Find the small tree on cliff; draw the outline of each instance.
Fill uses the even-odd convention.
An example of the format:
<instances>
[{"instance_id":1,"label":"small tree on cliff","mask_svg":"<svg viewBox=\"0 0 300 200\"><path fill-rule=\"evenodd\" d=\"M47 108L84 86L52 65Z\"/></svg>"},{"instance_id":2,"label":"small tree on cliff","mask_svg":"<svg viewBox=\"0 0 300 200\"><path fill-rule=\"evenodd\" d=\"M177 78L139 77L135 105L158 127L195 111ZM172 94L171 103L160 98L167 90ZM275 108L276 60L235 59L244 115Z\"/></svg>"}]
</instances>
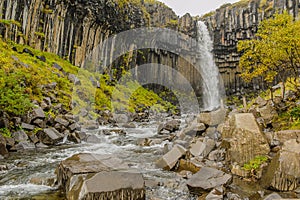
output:
<instances>
[{"instance_id":1,"label":"small tree on cliff","mask_svg":"<svg viewBox=\"0 0 300 200\"><path fill-rule=\"evenodd\" d=\"M282 14L276 14L271 18L263 21L259 24L258 31L255 38L251 40L246 40L238 42L238 51L243 53L239 64L242 71L241 77L247 82L249 82L257 77L263 77L265 81L272 83L276 77L282 82L284 95L285 84L288 78L293 78L293 83L296 83L296 79L299 75L298 70L300 66L300 21L294 21L292 16L285 12Z\"/></svg>"}]
</instances>

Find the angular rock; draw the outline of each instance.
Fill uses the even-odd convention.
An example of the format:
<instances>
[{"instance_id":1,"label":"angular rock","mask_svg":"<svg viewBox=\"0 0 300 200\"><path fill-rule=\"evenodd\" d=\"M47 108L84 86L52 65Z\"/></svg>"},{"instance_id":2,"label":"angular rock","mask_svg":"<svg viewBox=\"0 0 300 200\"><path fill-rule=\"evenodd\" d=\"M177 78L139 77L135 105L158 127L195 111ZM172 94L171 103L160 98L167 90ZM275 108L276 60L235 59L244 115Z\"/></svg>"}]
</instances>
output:
<instances>
[{"instance_id":1,"label":"angular rock","mask_svg":"<svg viewBox=\"0 0 300 200\"><path fill-rule=\"evenodd\" d=\"M201 168L202 167L204 167L200 164L202 163L200 163L194 160L190 160L180 159L179 163L179 167L177 171L189 171L193 173L197 173Z\"/></svg>"},{"instance_id":2,"label":"angular rock","mask_svg":"<svg viewBox=\"0 0 300 200\"><path fill-rule=\"evenodd\" d=\"M222 200L224 199L223 197L224 193L224 189L221 185L220 187L215 188L206 196L205 200Z\"/></svg>"},{"instance_id":3,"label":"angular rock","mask_svg":"<svg viewBox=\"0 0 300 200\"><path fill-rule=\"evenodd\" d=\"M24 123L22 123L21 126L23 129L33 131L35 128L35 126L30 124Z\"/></svg>"},{"instance_id":4,"label":"angular rock","mask_svg":"<svg viewBox=\"0 0 300 200\"><path fill-rule=\"evenodd\" d=\"M265 197L264 198L263 200L269 200L282 199L282 197L278 194L274 192L275 193L272 193Z\"/></svg>"},{"instance_id":5,"label":"angular rock","mask_svg":"<svg viewBox=\"0 0 300 200\"><path fill-rule=\"evenodd\" d=\"M263 107L258 109L258 111L263 119L264 119L265 124L269 124L272 123L273 119L278 115L274 107L273 107L269 104L267 104L267 105Z\"/></svg>"},{"instance_id":6,"label":"angular rock","mask_svg":"<svg viewBox=\"0 0 300 200\"><path fill-rule=\"evenodd\" d=\"M69 129L72 131L76 131L74 130L80 131L81 130L81 126L76 122L74 124L73 122L70 126L69 124Z\"/></svg>"},{"instance_id":7,"label":"angular rock","mask_svg":"<svg viewBox=\"0 0 300 200\"><path fill-rule=\"evenodd\" d=\"M17 151L28 150L33 150L35 149L35 145L32 143L25 141L21 141L23 142L19 142L16 146L15 144L15 147Z\"/></svg>"},{"instance_id":8,"label":"angular rock","mask_svg":"<svg viewBox=\"0 0 300 200\"><path fill-rule=\"evenodd\" d=\"M69 81L73 83L75 85L81 85L81 81L80 80L77 76L73 74L69 74L68 77Z\"/></svg>"},{"instance_id":9,"label":"angular rock","mask_svg":"<svg viewBox=\"0 0 300 200\"><path fill-rule=\"evenodd\" d=\"M280 191L290 191L294 190L299 186L300 174L300 144L294 139L285 142L282 148L276 155L272 160L268 168L266 173L263 178L263 182L265 185L265 187L273 189Z\"/></svg>"},{"instance_id":10,"label":"angular rock","mask_svg":"<svg viewBox=\"0 0 300 200\"><path fill-rule=\"evenodd\" d=\"M195 194L200 195L205 192L209 191L217 187L229 184L232 180L232 176L221 171L213 168L204 167L200 169L200 171L193 175L187 182L188 189L189 189L191 193Z\"/></svg>"},{"instance_id":11,"label":"angular rock","mask_svg":"<svg viewBox=\"0 0 300 200\"><path fill-rule=\"evenodd\" d=\"M55 63L54 62L52 67L55 68L60 71L63 71L63 69L59 64Z\"/></svg>"},{"instance_id":12,"label":"angular rock","mask_svg":"<svg viewBox=\"0 0 300 200\"><path fill-rule=\"evenodd\" d=\"M87 135L86 139L84 140L88 143L94 143L95 144L100 143L103 141L95 135Z\"/></svg>"},{"instance_id":13,"label":"angular rock","mask_svg":"<svg viewBox=\"0 0 300 200\"><path fill-rule=\"evenodd\" d=\"M67 195L72 189L73 191L75 186L80 187L76 184L78 176L79 175L94 174L99 172L120 169L127 169L128 165L121 160L111 155L104 155L85 153L80 153L82 154L77 154L65 160L61 161L56 171L57 173L57 177L58 185L63 188Z\"/></svg>"},{"instance_id":14,"label":"angular rock","mask_svg":"<svg viewBox=\"0 0 300 200\"><path fill-rule=\"evenodd\" d=\"M34 109L33 110L31 114L32 116L31 115L32 120L30 121L32 121L38 118L40 119L44 119L45 118L45 114L42 108L40 107L38 107Z\"/></svg>"},{"instance_id":15,"label":"angular rock","mask_svg":"<svg viewBox=\"0 0 300 200\"><path fill-rule=\"evenodd\" d=\"M200 113L197 119L198 119L198 122L203 123L209 126L216 126L224 122L225 120L226 114L226 110L224 109L218 109L218 110L210 112Z\"/></svg>"},{"instance_id":16,"label":"angular rock","mask_svg":"<svg viewBox=\"0 0 300 200\"><path fill-rule=\"evenodd\" d=\"M268 102L264 99L262 97L258 96L255 101L255 105L256 103L260 108L267 105Z\"/></svg>"},{"instance_id":17,"label":"angular rock","mask_svg":"<svg viewBox=\"0 0 300 200\"><path fill-rule=\"evenodd\" d=\"M204 142L202 142L198 140L196 143L191 144L190 152L193 156L197 157L199 156L206 157L212 150L215 146L215 144L214 140L208 139Z\"/></svg>"},{"instance_id":18,"label":"angular rock","mask_svg":"<svg viewBox=\"0 0 300 200\"><path fill-rule=\"evenodd\" d=\"M178 120L172 120L168 121L164 124L160 124L158 127L158 131L157 129L158 134L164 134L164 131L168 131L165 133L171 133L176 131L179 130L180 125L180 121Z\"/></svg>"},{"instance_id":19,"label":"angular rock","mask_svg":"<svg viewBox=\"0 0 300 200\"><path fill-rule=\"evenodd\" d=\"M141 200L145 200L145 185L144 180L142 175L137 173L120 172L114 171L108 172L100 172L90 177L83 181L82 181L80 189L75 191L79 191L79 193L77 192L70 191L68 195L68 199L120 199Z\"/></svg>"},{"instance_id":20,"label":"angular rock","mask_svg":"<svg viewBox=\"0 0 300 200\"><path fill-rule=\"evenodd\" d=\"M156 166L160 168L162 168L166 170L170 170L174 168L176 164L179 160L182 157L186 154L187 150L183 147L179 145L175 145L172 149L156 162Z\"/></svg>"},{"instance_id":21,"label":"angular rock","mask_svg":"<svg viewBox=\"0 0 300 200\"><path fill-rule=\"evenodd\" d=\"M12 139L13 137L15 141L20 142L28 140L28 136L27 135L23 130L20 130L12 133Z\"/></svg>"},{"instance_id":22,"label":"angular rock","mask_svg":"<svg viewBox=\"0 0 300 200\"><path fill-rule=\"evenodd\" d=\"M64 137L64 135L59 132L54 128L47 128L42 131L39 131L37 134L37 135L39 139L43 144L50 145L54 145L62 141Z\"/></svg>"},{"instance_id":23,"label":"angular rock","mask_svg":"<svg viewBox=\"0 0 300 200\"><path fill-rule=\"evenodd\" d=\"M65 127L67 127L69 124L69 122L61 117L59 116L58 115L55 119L55 123L56 122L64 126Z\"/></svg>"},{"instance_id":24,"label":"angular rock","mask_svg":"<svg viewBox=\"0 0 300 200\"><path fill-rule=\"evenodd\" d=\"M267 155L270 151L270 149L267 140L260 130L252 113L241 113L232 115L230 119L228 128L223 129L222 135L223 141L222 146L227 149L226 159L232 163L237 162L241 166L253 159L257 156Z\"/></svg>"},{"instance_id":25,"label":"angular rock","mask_svg":"<svg viewBox=\"0 0 300 200\"><path fill-rule=\"evenodd\" d=\"M274 133L273 139L276 141L278 141L281 145L285 143L287 141L293 139L299 140L300 138L300 130L282 130L284 131L279 131Z\"/></svg>"},{"instance_id":26,"label":"angular rock","mask_svg":"<svg viewBox=\"0 0 300 200\"><path fill-rule=\"evenodd\" d=\"M41 119L35 119L32 123L37 126L41 128L45 128L46 126L46 121Z\"/></svg>"}]
</instances>

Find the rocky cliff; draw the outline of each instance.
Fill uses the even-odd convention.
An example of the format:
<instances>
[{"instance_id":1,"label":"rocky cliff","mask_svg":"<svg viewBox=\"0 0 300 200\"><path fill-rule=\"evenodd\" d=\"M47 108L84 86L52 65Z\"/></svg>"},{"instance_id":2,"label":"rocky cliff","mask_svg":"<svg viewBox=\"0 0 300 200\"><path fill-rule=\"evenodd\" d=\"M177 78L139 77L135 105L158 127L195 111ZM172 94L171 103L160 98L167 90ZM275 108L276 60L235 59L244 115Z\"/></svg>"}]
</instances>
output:
<instances>
[{"instance_id":1,"label":"rocky cliff","mask_svg":"<svg viewBox=\"0 0 300 200\"><path fill-rule=\"evenodd\" d=\"M239 76L240 70L238 66L240 55L237 51L236 46L239 40L252 39L256 32L259 22L277 12L281 12L286 10L295 17L297 17L299 12L299 0L252 0L250 1L241 1L234 4L226 4L222 6L214 12L209 13L203 16L202 20L205 21L210 31L214 44L214 51L215 59L223 78L224 83L228 93L233 93L245 89L258 89L264 86L263 81L258 79L251 84L244 84Z\"/></svg>"}]
</instances>

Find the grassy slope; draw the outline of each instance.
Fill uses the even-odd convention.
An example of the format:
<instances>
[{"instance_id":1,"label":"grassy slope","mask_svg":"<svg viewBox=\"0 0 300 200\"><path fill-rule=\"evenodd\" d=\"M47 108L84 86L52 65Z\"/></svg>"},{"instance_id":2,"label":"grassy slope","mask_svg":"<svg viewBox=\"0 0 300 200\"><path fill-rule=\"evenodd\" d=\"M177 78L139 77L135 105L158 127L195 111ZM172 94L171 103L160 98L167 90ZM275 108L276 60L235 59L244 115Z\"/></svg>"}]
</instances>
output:
<instances>
[{"instance_id":1,"label":"grassy slope","mask_svg":"<svg viewBox=\"0 0 300 200\"><path fill-rule=\"evenodd\" d=\"M58 103L62 103L66 108L70 108L71 98L79 106L75 108L75 112L79 112L79 108L85 108L90 107L97 110L111 110L111 96L113 92L118 94L113 107L122 110L128 110L132 112L137 111L140 109L149 108L153 106L160 110L174 108L171 104L164 101L156 94L141 87L136 82L128 82L126 86L111 86L108 81L108 76L92 73L83 69L79 69L56 55L49 53L38 51L27 46L26 47L31 50L35 56L30 55L26 53L21 53L25 46L6 42L0 39L0 81L2 90L9 88L8 83L12 81L17 83L17 85L21 87L20 91L25 99L35 100L41 102L44 96L49 96L41 86L55 82L58 84L54 91L50 91L57 97ZM77 75L81 82L81 85L76 87L68 80L67 75L58 70L53 67L53 63L59 64L65 72ZM2 101L2 108L15 107L14 102L9 99L6 101ZM131 97L128 102L125 94L130 94L130 87L139 88ZM92 77L100 82L100 88L96 89L93 85L90 79ZM36 56L45 56L47 62L43 62L36 58ZM24 114L24 112L16 113L11 112L12 115ZM17 47L17 52L12 50L13 47ZM15 97L6 97L10 99ZM77 94L79 90L80 95ZM7 98L3 96L1 98Z\"/></svg>"}]
</instances>

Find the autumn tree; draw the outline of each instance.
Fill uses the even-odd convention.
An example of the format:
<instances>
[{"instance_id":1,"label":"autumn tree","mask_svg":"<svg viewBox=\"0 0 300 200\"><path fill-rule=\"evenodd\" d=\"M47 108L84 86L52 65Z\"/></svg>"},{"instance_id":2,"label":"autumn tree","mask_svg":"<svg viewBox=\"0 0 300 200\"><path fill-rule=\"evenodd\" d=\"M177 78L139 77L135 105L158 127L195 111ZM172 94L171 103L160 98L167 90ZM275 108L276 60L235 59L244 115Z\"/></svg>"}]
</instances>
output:
<instances>
[{"instance_id":1,"label":"autumn tree","mask_svg":"<svg viewBox=\"0 0 300 200\"><path fill-rule=\"evenodd\" d=\"M283 95L286 82L292 78L293 78L293 83L296 83L296 79L299 75L300 59L300 21L295 21L292 16L285 12L282 14L274 14L273 17L263 21L259 24L258 31L254 39L241 41L238 44L238 51L242 53L239 65L242 71L241 77L247 82L249 82L255 78L259 77L263 77L265 81L270 83L274 81L275 78L282 82L283 88Z\"/></svg>"}]
</instances>

